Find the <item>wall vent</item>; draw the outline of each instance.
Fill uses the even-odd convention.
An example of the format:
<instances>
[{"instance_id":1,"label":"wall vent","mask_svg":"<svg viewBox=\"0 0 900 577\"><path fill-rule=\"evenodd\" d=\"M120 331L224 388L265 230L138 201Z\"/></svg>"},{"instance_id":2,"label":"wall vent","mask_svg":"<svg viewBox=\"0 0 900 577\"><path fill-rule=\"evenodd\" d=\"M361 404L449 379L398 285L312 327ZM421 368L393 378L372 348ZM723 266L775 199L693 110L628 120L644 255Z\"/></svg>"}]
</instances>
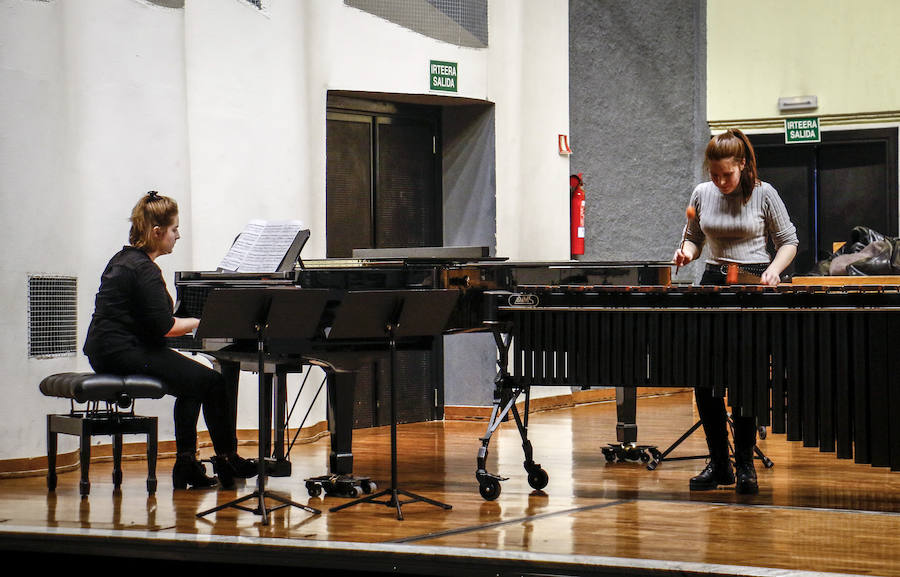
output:
<instances>
[{"instance_id":1,"label":"wall vent","mask_svg":"<svg viewBox=\"0 0 900 577\"><path fill-rule=\"evenodd\" d=\"M28 275L28 345L29 357L44 358L75 355L77 343L77 277L46 275Z\"/></svg>"},{"instance_id":2,"label":"wall vent","mask_svg":"<svg viewBox=\"0 0 900 577\"><path fill-rule=\"evenodd\" d=\"M461 46L477 48L488 48L488 0L344 0L345 5L364 11L434 39Z\"/></svg>"}]
</instances>

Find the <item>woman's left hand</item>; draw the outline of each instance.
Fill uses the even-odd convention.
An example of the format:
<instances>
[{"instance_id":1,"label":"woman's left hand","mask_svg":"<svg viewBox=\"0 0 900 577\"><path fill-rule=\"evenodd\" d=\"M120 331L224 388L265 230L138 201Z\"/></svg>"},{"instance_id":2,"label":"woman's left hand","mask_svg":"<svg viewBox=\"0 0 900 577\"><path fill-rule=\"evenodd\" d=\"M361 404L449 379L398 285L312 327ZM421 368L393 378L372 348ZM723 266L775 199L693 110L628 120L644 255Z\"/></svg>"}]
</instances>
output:
<instances>
[{"instance_id":1,"label":"woman's left hand","mask_svg":"<svg viewBox=\"0 0 900 577\"><path fill-rule=\"evenodd\" d=\"M761 276L762 283L770 286L774 286L780 283L780 275L774 272L769 269L767 269Z\"/></svg>"}]
</instances>

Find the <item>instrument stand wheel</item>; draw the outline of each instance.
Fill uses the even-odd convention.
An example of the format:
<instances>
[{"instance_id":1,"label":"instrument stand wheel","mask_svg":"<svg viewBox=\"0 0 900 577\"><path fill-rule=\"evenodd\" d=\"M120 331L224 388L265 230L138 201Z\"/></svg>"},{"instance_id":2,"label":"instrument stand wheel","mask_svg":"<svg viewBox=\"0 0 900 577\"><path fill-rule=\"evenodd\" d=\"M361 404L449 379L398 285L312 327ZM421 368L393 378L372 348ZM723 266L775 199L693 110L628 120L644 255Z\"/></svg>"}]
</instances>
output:
<instances>
[{"instance_id":1,"label":"instrument stand wheel","mask_svg":"<svg viewBox=\"0 0 900 577\"><path fill-rule=\"evenodd\" d=\"M508 480L506 478L484 472L475 474L479 484L479 492L484 499L488 501L492 501L497 499L501 492L501 481Z\"/></svg>"},{"instance_id":2,"label":"instrument stand wheel","mask_svg":"<svg viewBox=\"0 0 900 577\"><path fill-rule=\"evenodd\" d=\"M531 469L528 470L528 475L527 479L530 486L536 490L541 490L545 488L549 481L549 476L547 472L538 465L534 465Z\"/></svg>"},{"instance_id":3,"label":"instrument stand wheel","mask_svg":"<svg viewBox=\"0 0 900 577\"><path fill-rule=\"evenodd\" d=\"M643 463L649 463L658 459L661 455L656 446L646 445L637 445L633 443L622 443L618 444L609 444L600 450L609 463L616 461L622 462L631 461L640 461Z\"/></svg>"},{"instance_id":4,"label":"instrument stand wheel","mask_svg":"<svg viewBox=\"0 0 900 577\"><path fill-rule=\"evenodd\" d=\"M496 500L499 496L501 492L501 486L499 480L493 478L489 478L479 483L479 491L481 495L485 500L490 501Z\"/></svg>"},{"instance_id":5,"label":"instrument stand wheel","mask_svg":"<svg viewBox=\"0 0 900 577\"><path fill-rule=\"evenodd\" d=\"M305 486L308 492L311 497L319 497L324 490L325 496L357 498L362 494L369 494L375 491L377 486L369 477L357 477L350 475L325 475L318 477L310 478L305 480Z\"/></svg>"}]
</instances>

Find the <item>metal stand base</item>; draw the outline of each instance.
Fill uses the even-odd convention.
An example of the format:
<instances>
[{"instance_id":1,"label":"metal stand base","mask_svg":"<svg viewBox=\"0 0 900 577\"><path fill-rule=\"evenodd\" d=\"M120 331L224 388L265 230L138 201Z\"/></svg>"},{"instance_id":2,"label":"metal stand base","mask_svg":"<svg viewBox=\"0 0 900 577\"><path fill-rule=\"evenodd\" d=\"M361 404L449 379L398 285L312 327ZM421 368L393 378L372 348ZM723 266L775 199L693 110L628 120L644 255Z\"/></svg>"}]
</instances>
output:
<instances>
[{"instance_id":1,"label":"metal stand base","mask_svg":"<svg viewBox=\"0 0 900 577\"><path fill-rule=\"evenodd\" d=\"M403 520L401 506L407 504L418 502L422 502L448 510L452 508L451 505L435 500L398 488L392 488L383 490L368 496L331 508L330 511L334 512L361 503L372 503L381 504L391 507L396 507L398 520ZM410 499L401 501L400 496L402 495ZM378 500L380 497L389 496L387 500Z\"/></svg>"}]
</instances>

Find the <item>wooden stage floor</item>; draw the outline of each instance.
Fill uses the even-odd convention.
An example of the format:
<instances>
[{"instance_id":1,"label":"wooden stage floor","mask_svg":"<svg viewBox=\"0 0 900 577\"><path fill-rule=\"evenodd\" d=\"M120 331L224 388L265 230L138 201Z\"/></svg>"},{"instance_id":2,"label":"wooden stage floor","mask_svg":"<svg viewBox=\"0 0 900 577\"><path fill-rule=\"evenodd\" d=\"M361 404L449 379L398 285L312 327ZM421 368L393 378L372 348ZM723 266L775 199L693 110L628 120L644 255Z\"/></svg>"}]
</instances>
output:
<instances>
[{"instance_id":1,"label":"wooden stage floor","mask_svg":"<svg viewBox=\"0 0 900 577\"><path fill-rule=\"evenodd\" d=\"M598 403L532 414L530 428L536 459L550 474L545 491L535 492L527 484L519 438L513 423L505 423L491 441L490 470L508 477L496 502L481 499L475 478L476 455L484 422L435 422L400 426L400 487L453 505L449 512L421 503L405 505L403 522L385 505L365 504L334 513L327 511L344 499L308 497L302 479L325 472L328 439L293 448L293 477L270 479L270 489L323 511L319 516L291 508L274 512L269 526L261 526L257 514L229 509L198 520L196 513L254 490L253 482L234 491L172 491L170 458L158 462L159 490L154 498L145 493L145 461L127 461L122 492L113 493L109 462L92 465L90 498L78 497L78 471L61 474L56 492L48 494L43 476L0 480L0 549L40 559L70 562L72 554L121 557L145 568L186 561L344 569L361 574L478 575L780 575L822 572L873 575L900 575L900 474L835 458L771 433L759 446L776 464L769 470L758 464L761 494L739 497L732 488L700 493L688 492L688 479L703 467L703 460L665 462L653 472L640 463L607 463L599 449L615 437L615 403ZM640 441L665 447L696 420L690 393L638 399ZM355 472L373 477L382 489L389 484L389 428L356 431ZM697 433L676 454L699 454L705 449L701 433ZM256 447L243 447L241 452L249 457Z\"/></svg>"}]
</instances>

